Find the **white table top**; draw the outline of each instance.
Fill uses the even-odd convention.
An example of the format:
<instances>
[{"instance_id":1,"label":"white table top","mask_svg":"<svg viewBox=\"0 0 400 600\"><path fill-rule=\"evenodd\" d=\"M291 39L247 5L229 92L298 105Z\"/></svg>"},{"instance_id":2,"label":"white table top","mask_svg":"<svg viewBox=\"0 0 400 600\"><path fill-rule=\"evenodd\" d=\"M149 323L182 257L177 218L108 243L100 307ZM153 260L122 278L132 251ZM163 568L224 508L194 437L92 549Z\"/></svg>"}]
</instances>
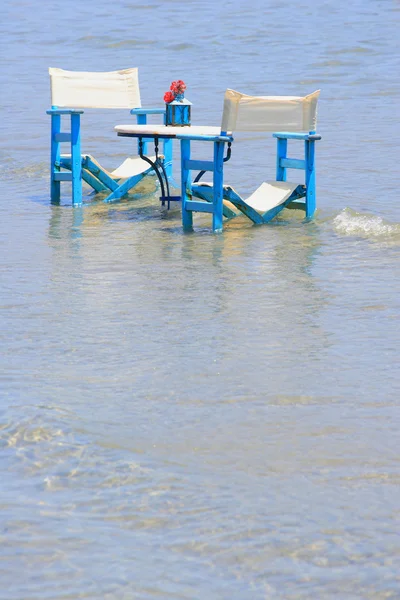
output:
<instances>
[{"instance_id":1,"label":"white table top","mask_svg":"<svg viewBox=\"0 0 400 600\"><path fill-rule=\"evenodd\" d=\"M226 138L231 136L224 134L221 136L221 128L213 126L185 126L181 127L175 126L170 126L151 124L140 125L134 124L128 124L124 125L118 125L113 128L119 134L134 137L152 137L157 136L162 138L191 139L200 139L203 137L209 139L210 137L215 138L219 137Z\"/></svg>"}]
</instances>

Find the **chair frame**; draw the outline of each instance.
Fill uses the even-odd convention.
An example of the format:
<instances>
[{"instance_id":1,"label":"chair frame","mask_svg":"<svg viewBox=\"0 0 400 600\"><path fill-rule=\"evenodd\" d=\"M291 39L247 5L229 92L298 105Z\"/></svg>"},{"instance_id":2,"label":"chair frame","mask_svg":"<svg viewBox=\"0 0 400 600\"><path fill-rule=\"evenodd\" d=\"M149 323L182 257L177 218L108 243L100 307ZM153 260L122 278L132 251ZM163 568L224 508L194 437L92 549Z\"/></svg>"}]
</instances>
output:
<instances>
[{"instance_id":1,"label":"chair frame","mask_svg":"<svg viewBox=\"0 0 400 600\"><path fill-rule=\"evenodd\" d=\"M268 223L285 208L299 209L305 211L306 218L312 218L316 209L316 181L315 158L315 142L321 139L321 135L313 131L306 133L294 131L290 132L272 132L272 136L277 139L276 154L276 182L287 182L287 169L296 169L305 171L304 185L299 185L294 189L286 200L262 214L253 208L232 188L224 184L223 165L230 157L230 143L234 140L231 135L222 130L220 138L214 142L214 156L212 162L191 160L190 151L190 142L183 140L181 144L182 152L182 221L184 229L190 230L193 226L193 212L212 212L212 231L222 231L224 221L239 215L225 204L224 200L228 201L256 224ZM299 140L304 142L304 159L288 157L288 140ZM200 178L207 170L213 173L213 186L198 183ZM191 170L197 168L203 170L191 184ZM224 146L228 142L228 153L224 159Z\"/></svg>"},{"instance_id":2,"label":"chair frame","mask_svg":"<svg viewBox=\"0 0 400 600\"><path fill-rule=\"evenodd\" d=\"M109 173L88 155L81 154L81 116L85 111L82 109L53 106L45 112L51 116L50 182L50 191L51 203L59 205L61 196L61 182L66 181L72 183L72 205L82 205L82 182L84 181L93 188L94 192L110 192L103 202L110 202L118 200L123 197L148 174L155 171L151 166L142 172L125 179L110 177ZM161 114L165 120L165 107L163 108L133 108L129 112L136 117L138 124L146 124L148 115ZM163 149L164 153L162 160L164 169L168 177L172 179L172 140L165 140ZM70 156L61 156L61 147L63 143L70 143ZM62 131L62 117L69 117L69 130Z\"/></svg>"}]
</instances>

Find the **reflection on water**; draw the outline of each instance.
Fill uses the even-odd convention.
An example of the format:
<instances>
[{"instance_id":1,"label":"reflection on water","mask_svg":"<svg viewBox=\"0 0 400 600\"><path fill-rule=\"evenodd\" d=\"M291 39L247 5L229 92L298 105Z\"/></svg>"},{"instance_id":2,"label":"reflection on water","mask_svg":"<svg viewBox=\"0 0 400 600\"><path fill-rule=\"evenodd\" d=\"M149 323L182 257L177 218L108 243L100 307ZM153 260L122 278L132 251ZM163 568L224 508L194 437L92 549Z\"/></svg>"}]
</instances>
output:
<instances>
[{"instance_id":1,"label":"reflection on water","mask_svg":"<svg viewBox=\"0 0 400 600\"><path fill-rule=\"evenodd\" d=\"M22 12L19 3L10 3L0 27L3 52L0 155L3 211L0 221L1 322L0 397L0 440L2 475L0 494L0 597L9 600L164 599L378 599L399 597L400 547L398 536L399 432L399 233L400 213L393 157L397 150L399 82L393 77L397 67L398 9L392 2L323 3L318 9L300 0L292 4L169 2L128 3L122 0L115 5L60 3ZM48 204L48 65L69 69L108 70L139 65L143 104L159 107L164 89L176 76L186 80L195 123L219 124L225 87L255 94L300 94L321 87L317 217L308 224L297 211L288 211L269 226L255 227L244 216L230 221L222 235L211 235L208 215L196 215L196 233L182 233L179 209L162 212L152 178L131 198L112 205L87 195L84 207L72 209L66 185L61 207ZM275 173L275 140L254 134L237 139L225 179L244 196ZM106 165L118 164L133 147L115 135L113 125L131 118L124 113L86 111L83 117L83 148ZM197 146L196 158L209 160L207 149ZM298 37L299 29L313 33Z\"/></svg>"}]
</instances>

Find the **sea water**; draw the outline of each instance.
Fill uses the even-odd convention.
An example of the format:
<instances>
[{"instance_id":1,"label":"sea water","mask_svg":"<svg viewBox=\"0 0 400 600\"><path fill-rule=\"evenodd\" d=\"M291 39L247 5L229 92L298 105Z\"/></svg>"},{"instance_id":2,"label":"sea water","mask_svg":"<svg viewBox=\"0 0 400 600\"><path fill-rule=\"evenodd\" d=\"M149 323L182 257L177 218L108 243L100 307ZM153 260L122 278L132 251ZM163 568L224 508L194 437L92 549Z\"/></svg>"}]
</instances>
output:
<instances>
[{"instance_id":1,"label":"sea water","mask_svg":"<svg viewBox=\"0 0 400 600\"><path fill-rule=\"evenodd\" d=\"M229 1L69 2L15 1L5 5L0 26L1 328L0 389L0 597L5 600L152 599L367 599L400 598L399 340L400 257L398 32L400 12L395 0L252 2ZM139 193L111 206L92 198L86 188L84 207L72 209L68 184L64 184L61 206L49 205L49 66L88 71L138 67L143 106L162 106L163 95L174 78L185 80L195 124L219 125L224 91L228 86L248 94L301 95L320 89L317 155L317 214L310 223L295 211L287 211L271 225L256 227L243 216L227 224L222 235L213 235L207 215L195 216L195 234L182 233L179 209L162 211L153 177ZM275 175L275 145L270 135L237 135L225 180L244 196ZM127 111L88 111L82 116L82 146L111 170L135 149L135 141L116 137L113 126L133 121ZM211 159L209 144L194 144L194 155L205 160ZM301 157L302 145L292 142L289 155Z\"/></svg>"}]
</instances>

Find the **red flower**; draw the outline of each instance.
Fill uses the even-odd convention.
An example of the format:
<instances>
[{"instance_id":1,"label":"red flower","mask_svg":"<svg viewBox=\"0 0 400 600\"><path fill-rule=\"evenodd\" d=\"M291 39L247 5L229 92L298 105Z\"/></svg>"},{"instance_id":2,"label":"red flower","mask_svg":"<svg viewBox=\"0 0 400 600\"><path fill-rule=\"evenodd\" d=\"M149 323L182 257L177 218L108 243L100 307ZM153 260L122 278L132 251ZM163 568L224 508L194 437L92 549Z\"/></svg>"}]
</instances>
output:
<instances>
[{"instance_id":1,"label":"red flower","mask_svg":"<svg viewBox=\"0 0 400 600\"><path fill-rule=\"evenodd\" d=\"M164 102L167 103L171 103L175 98L175 94L169 91L164 94Z\"/></svg>"},{"instance_id":2,"label":"red flower","mask_svg":"<svg viewBox=\"0 0 400 600\"><path fill-rule=\"evenodd\" d=\"M186 88L186 87L185 83L181 80L177 80L172 82L170 88L176 96L178 94L183 94Z\"/></svg>"},{"instance_id":3,"label":"red flower","mask_svg":"<svg viewBox=\"0 0 400 600\"><path fill-rule=\"evenodd\" d=\"M185 90L186 90L186 84L181 80L176 80L171 83L170 88L171 91L166 92L164 95L164 100L167 104L168 103L172 102L178 95L183 95Z\"/></svg>"},{"instance_id":4,"label":"red flower","mask_svg":"<svg viewBox=\"0 0 400 600\"><path fill-rule=\"evenodd\" d=\"M177 80L176 83L177 89L181 90L180 91L180 93L183 93L186 89L186 84L181 80Z\"/></svg>"}]
</instances>

